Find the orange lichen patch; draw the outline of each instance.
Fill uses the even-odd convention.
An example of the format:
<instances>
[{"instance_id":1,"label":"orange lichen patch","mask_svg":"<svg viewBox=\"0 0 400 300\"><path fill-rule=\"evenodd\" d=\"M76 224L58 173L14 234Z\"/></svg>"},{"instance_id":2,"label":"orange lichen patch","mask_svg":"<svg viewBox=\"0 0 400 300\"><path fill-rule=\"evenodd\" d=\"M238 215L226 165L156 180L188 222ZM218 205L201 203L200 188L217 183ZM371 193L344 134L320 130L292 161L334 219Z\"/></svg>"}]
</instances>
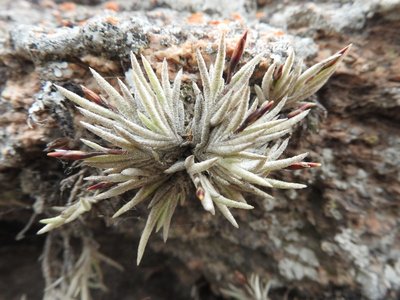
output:
<instances>
[{"instance_id":1,"label":"orange lichen patch","mask_svg":"<svg viewBox=\"0 0 400 300\"><path fill-rule=\"evenodd\" d=\"M265 17L266 16L265 12L259 11L256 13L256 17L257 19L261 19Z\"/></svg>"},{"instance_id":2,"label":"orange lichen patch","mask_svg":"<svg viewBox=\"0 0 400 300\"><path fill-rule=\"evenodd\" d=\"M203 55L205 62L209 66L216 53L217 48L218 46L216 42L221 32L221 30L210 31L207 39L204 39L195 41L188 41L180 45L169 45L168 48L156 51L153 50L158 48L161 42L162 36L154 34L148 37L149 43L149 48L143 49L142 53L150 62L158 75L161 75L161 69L163 58L167 59L169 68L170 78L174 78L176 73L180 68L184 67L186 72L195 74L190 75L190 80L197 80L196 75L197 65L195 53L199 48ZM226 40L226 47L227 59L231 58L240 35L238 35ZM260 78L267 69L271 63L270 59L264 58L256 69L254 74L255 78ZM241 59L239 66L244 64L249 58ZM262 38L267 41L269 39L265 36ZM207 48L207 52L203 50Z\"/></svg>"},{"instance_id":3,"label":"orange lichen patch","mask_svg":"<svg viewBox=\"0 0 400 300\"><path fill-rule=\"evenodd\" d=\"M192 49L186 44L179 46L174 45L164 50L154 52L150 49L148 49L143 52L145 56L152 56L155 60L160 62L160 64L156 66L157 73L161 74L160 73L161 69L161 62L165 57L169 63L170 68L175 64L175 71L182 67L182 66L187 64L188 61L193 61L194 57L194 53L192 53Z\"/></svg>"},{"instance_id":4,"label":"orange lichen patch","mask_svg":"<svg viewBox=\"0 0 400 300\"><path fill-rule=\"evenodd\" d=\"M13 81L9 80L2 93L2 98L6 101L11 104L13 108L18 109L23 108L28 109L33 102L34 101L32 97L35 93L39 91L40 87L39 79L37 73L31 73L27 75L22 77L17 80Z\"/></svg>"},{"instance_id":5,"label":"orange lichen patch","mask_svg":"<svg viewBox=\"0 0 400 300\"><path fill-rule=\"evenodd\" d=\"M218 25L222 23L222 21L220 20L212 20L208 21L208 24L211 25Z\"/></svg>"},{"instance_id":6,"label":"orange lichen patch","mask_svg":"<svg viewBox=\"0 0 400 300\"><path fill-rule=\"evenodd\" d=\"M241 23L243 23L244 19L243 21L243 18L239 13L235 12L236 13L232 13L231 16L233 20L238 21Z\"/></svg>"},{"instance_id":7,"label":"orange lichen patch","mask_svg":"<svg viewBox=\"0 0 400 300\"><path fill-rule=\"evenodd\" d=\"M37 128L29 128L27 111L34 101L33 95L39 91L40 87L40 79L37 73L33 72L31 73L20 77L16 80L8 80L2 94L3 99L9 103L11 107L7 112L2 115L0 124L6 137L9 137L10 141L9 144L11 145L15 144L23 148L30 149L36 145L42 143L45 133L48 128L47 126L40 126Z\"/></svg>"},{"instance_id":8,"label":"orange lichen patch","mask_svg":"<svg viewBox=\"0 0 400 300\"><path fill-rule=\"evenodd\" d=\"M179 45L170 44L170 40L165 41L165 37L157 34L152 34L148 36L149 45L141 53L148 59L158 75L160 76L161 72L162 62L165 58L168 62L170 78L174 78L178 70L184 67L185 73L191 73L190 80L198 80L196 56L195 55L196 49L200 49L207 65L209 66L211 61L215 56L218 45L216 41L224 28L223 23L217 23L222 25L214 30L210 30L206 38L195 41L191 40ZM245 30L243 28L242 33L226 39L226 47L227 59L231 58L238 40ZM271 63L271 59L263 58L257 68L255 69L254 78L260 79ZM274 31L269 31L268 33L264 33L259 39L267 42L274 37ZM254 54L246 52L250 46L245 46L245 57L239 61L239 67L248 61L248 55L253 56ZM167 43L168 46L163 49L156 51L153 49L159 49L161 44ZM251 45L251 38L249 42Z\"/></svg>"},{"instance_id":9,"label":"orange lichen patch","mask_svg":"<svg viewBox=\"0 0 400 300\"><path fill-rule=\"evenodd\" d=\"M227 24L231 23L231 21L226 19L224 20L211 20L206 23L209 25L216 25Z\"/></svg>"},{"instance_id":10,"label":"orange lichen patch","mask_svg":"<svg viewBox=\"0 0 400 300\"><path fill-rule=\"evenodd\" d=\"M155 60L161 61L165 58L169 61L167 62L178 64L182 64L182 62L192 61L194 58L194 52L193 50L190 42L185 42L184 44L177 46L178 45L173 45L165 49L157 51L155 51L151 48L146 49L143 53L147 56L151 56L155 58L157 59Z\"/></svg>"},{"instance_id":11,"label":"orange lichen patch","mask_svg":"<svg viewBox=\"0 0 400 300\"><path fill-rule=\"evenodd\" d=\"M120 22L119 21L116 17L110 16L106 18L105 21L107 23L112 25L116 25Z\"/></svg>"},{"instance_id":12,"label":"orange lichen patch","mask_svg":"<svg viewBox=\"0 0 400 300\"><path fill-rule=\"evenodd\" d=\"M120 70L120 65L116 62L97 56L89 55L87 55L83 57L82 56L81 61L94 69L99 72L110 73L119 74Z\"/></svg>"},{"instance_id":13,"label":"orange lichen patch","mask_svg":"<svg viewBox=\"0 0 400 300\"><path fill-rule=\"evenodd\" d=\"M261 40L266 43L273 41L276 41L276 39L286 34L284 33L286 32L279 30L267 30L269 31L265 31L259 32L258 37L259 40Z\"/></svg>"},{"instance_id":14,"label":"orange lichen patch","mask_svg":"<svg viewBox=\"0 0 400 300\"><path fill-rule=\"evenodd\" d=\"M109 1L104 4L104 8L110 10L115 11L119 11L120 9L119 5L118 3L113 1Z\"/></svg>"},{"instance_id":15,"label":"orange lichen patch","mask_svg":"<svg viewBox=\"0 0 400 300\"><path fill-rule=\"evenodd\" d=\"M65 2L59 5L59 9L62 11L74 11L76 8L76 4L72 2Z\"/></svg>"},{"instance_id":16,"label":"orange lichen patch","mask_svg":"<svg viewBox=\"0 0 400 300\"><path fill-rule=\"evenodd\" d=\"M274 31L274 35L280 37L285 35L285 32L280 30L276 30L278 31Z\"/></svg>"},{"instance_id":17,"label":"orange lichen patch","mask_svg":"<svg viewBox=\"0 0 400 300\"><path fill-rule=\"evenodd\" d=\"M204 23L204 14L200 12L196 12L198 13L194 13L187 18L187 22L190 24L197 24Z\"/></svg>"},{"instance_id":18,"label":"orange lichen patch","mask_svg":"<svg viewBox=\"0 0 400 300\"><path fill-rule=\"evenodd\" d=\"M57 23L61 26L68 27L72 27L76 25L76 23L71 20L67 19L64 19L64 12L63 14L59 11L58 10L54 10L52 13ZM49 27L47 26L43 26L44 28Z\"/></svg>"},{"instance_id":19,"label":"orange lichen patch","mask_svg":"<svg viewBox=\"0 0 400 300\"><path fill-rule=\"evenodd\" d=\"M184 68L185 72L182 78L183 81L192 80L197 80L197 65L195 53L197 48L201 50L207 65L209 65L212 57L203 51L206 47L210 46L210 42L206 40L200 40L195 42L191 41L188 41L180 45L172 45L167 48L158 51L154 51L157 47L157 43L160 43L158 36L153 35L149 37L150 47L143 50L142 53L149 61L159 77L161 74L162 62L164 58L168 61L169 74L170 78L174 78L179 69ZM189 73L196 73L194 74L186 75ZM153 48L150 44L154 44Z\"/></svg>"}]
</instances>

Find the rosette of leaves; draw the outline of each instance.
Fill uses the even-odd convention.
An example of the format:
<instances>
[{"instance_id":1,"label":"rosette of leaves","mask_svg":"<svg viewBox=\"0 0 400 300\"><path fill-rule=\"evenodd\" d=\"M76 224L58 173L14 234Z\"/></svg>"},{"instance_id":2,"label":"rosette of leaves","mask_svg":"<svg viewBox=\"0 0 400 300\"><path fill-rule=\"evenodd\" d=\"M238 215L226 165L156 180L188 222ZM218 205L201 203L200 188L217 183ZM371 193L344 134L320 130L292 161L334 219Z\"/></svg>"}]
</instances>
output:
<instances>
[{"instance_id":1,"label":"rosette of leaves","mask_svg":"<svg viewBox=\"0 0 400 300\"><path fill-rule=\"evenodd\" d=\"M49 235L46 241L42 258L42 269L46 285L43 298L45 300L71 300L75 299L86 300L91 300L91 290L99 289L97 290L108 291L103 281L102 264L110 266L122 272L123 267L99 251L99 246L90 235L81 236L82 248L79 255L72 250L71 241L71 237L68 233L64 232L59 236ZM58 260L62 257L62 261Z\"/></svg>"},{"instance_id":2,"label":"rosette of leaves","mask_svg":"<svg viewBox=\"0 0 400 300\"><path fill-rule=\"evenodd\" d=\"M195 101L192 114L180 98L182 70L177 73L171 85L166 59L162 64L161 81L156 75L147 59L142 56L143 72L135 55L131 54L132 71L128 80L133 86L128 87L118 79L120 93L95 71L91 70L106 98L84 88L86 99L62 87L57 87L59 92L74 103L87 121L81 122L82 126L102 139L108 147L82 138L82 142L94 151L88 152L60 149L47 155L63 159L82 160L85 164L102 170L102 174L85 178L97 182L88 189L101 191L90 197L84 197L64 209L59 216L42 220L47 225L38 232L43 233L74 220L100 201L111 198L136 189L136 195L120 208L112 217L118 217L142 202L146 201L150 210L138 247L137 263L139 264L151 233L163 229L163 238L167 239L172 217L177 206L195 194L206 211L214 214L217 209L233 226L238 227L230 208L252 209L245 199L245 194L251 194L272 200L267 188L294 189L305 188L304 184L280 181L269 177L270 172L285 168L295 169L313 167L319 164L303 162L307 152L289 158L279 159L288 144L288 137L294 126L310 112L303 107L288 117L281 114L287 102L302 99L328 77L347 51L340 52L318 67L313 67L299 76L298 68L293 69L293 51L289 56L279 78L274 73L277 69L273 64L265 75L261 88L255 88L257 95L253 101L249 80L263 55L257 55L236 72L236 67L242 55L246 38L246 33L238 43L230 62L226 68L226 47L224 35L220 39L215 63L208 68L199 50L196 54L201 83L201 88L193 82Z\"/></svg>"},{"instance_id":3,"label":"rosette of leaves","mask_svg":"<svg viewBox=\"0 0 400 300\"><path fill-rule=\"evenodd\" d=\"M261 279L259 275L252 273L248 281L245 277L245 282L239 287L229 284L227 289L221 289L221 293L226 297L230 299L241 300L269 300L268 294L271 288L272 282Z\"/></svg>"},{"instance_id":4,"label":"rosette of leaves","mask_svg":"<svg viewBox=\"0 0 400 300\"><path fill-rule=\"evenodd\" d=\"M284 64L279 65L275 62L271 64L262 79L261 88L258 84L254 86L258 99L273 99L277 104L285 98L287 99L285 104L286 108L293 107L300 104L310 104L306 107L309 108L311 103L302 102L319 90L327 81L335 71L339 62L343 59L350 49L351 44L335 54L320 62L303 72L300 64L295 62L295 54L293 49L289 49L289 54Z\"/></svg>"}]
</instances>

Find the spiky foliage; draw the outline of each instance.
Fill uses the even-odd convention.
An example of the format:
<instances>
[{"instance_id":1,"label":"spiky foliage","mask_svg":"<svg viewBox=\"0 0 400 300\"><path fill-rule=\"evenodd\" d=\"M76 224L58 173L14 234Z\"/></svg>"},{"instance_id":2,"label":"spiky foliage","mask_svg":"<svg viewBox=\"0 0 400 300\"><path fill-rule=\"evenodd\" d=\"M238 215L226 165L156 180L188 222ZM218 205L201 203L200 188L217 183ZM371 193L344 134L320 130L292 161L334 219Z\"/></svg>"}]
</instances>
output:
<instances>
[{"instance_id":1,"label":"spiky foliage","mask_svg":"<svg viewBox=\"0 0 400 300\"><path fill-rule=\"evenodd\" d=\"M220 40L215 63L208 69L199 49L196 53L202 88L193 82L195 101L193 115L187 116L188 112L180 98L182 70L178 72L171 85L166 60L162 64L161 82L157 77L146 58L142 56L143 72L135 56L131 55L132 70L127 81L134 83L130 90L122 81L118 80L120 93L95 71L91 70L98 84L107 96L108 100L85 88L86 99L58 85L59 92L77 105L79 110L88 120L80 124L112 146L106 147L88 140L81 139L93 152L57 150L48 155L64 159L82 159L85 164L104 170L101 176L91 176L85 179L97 182L90 189L108 189L93 196L81 199L65 209L59 216L40 221L47 224L39 233L45 232L72 221L91 209L92 205L106 199L120 195L131 190L137 190L135 196L118 210L113 217L117 217L144 201L149 201L150 212L139 243L137 261L140 262L151 232L163 229L163 238L167 239L172 216L178 204L184 202L193 190L206 211L215 214L215 207L233 226L239 227L229 208L252 209L245 199L245 194L249 193L272 200L265 188L295 189L304 188L303 184L287 182L269 178L270 172L284 168L308 168L318 164L302 162L307 153L284 159L279 159L288 144L288 136L294 125L303 119L310 111L302 109L289 118L278 115L290 98L286 89L276 103L272 97L266 102L264 94L252 102L249 81L255 68L262 58L262 54L256 56L235 73L236 67L243 52L246 33L239 43L227 71L227 80L224 79L226 45L223 34ZM266 74L263 85L280 91L279 86L284 84ZM284 67L281 79L296 75L286 71L292 67L293 53L288 57L289 67ZM315 79L322 70L318 66L313 73Z\"/></svg>"},{"instance_id":2,"label":"spiky foliage","mask_svg":"<svg viewBox=\"0 0 400 300\"><path fill-rule=\"evenodd\" d=\"M225 289L221 289L222 294L229 299L242 300L269 300L268 294L271 286L271 282L260 279L259 275L255 274L252 274L247 282L241 287L237 287L231 284Z\"/></svg>"},{"instance_id":3,"label":"spiky foliage","mask_svg":"<svg viewBox=\"0 0 400 300\"><path fill-rule=\"evenodd\" d=\"M107 289L103 282L103 278L101 264L106 264L121 271L124 269L119 264L99 252L99 245L89 236L81 237L82 245L81 252L77 259L73 252L70 242L70 236L64 232L62 236L56 237L51 235L47 237L42 260L43 258L42 266L46 284L44 295L44 300L74 300L72 299L88 300L92 299L90 290L97 289L106 291ZM58 263L58 268L54 267L57 261L60 257L59 252L61 252L63 261Z\"/></svg>"},{"instance_id":4,"label":"spiky foliage","mask_svg":"<svg viewBox=\"0 0 400 300\"><path fill-rule=\"evenodd\" d=\"M270 65L262 80L261 87L255 84L255 89L258 99L264 101L272 99L277 103L287 97L286 106L291 107L306 99L318 91L327 81L335 71L338 65L343 59L350 49L351 44L330 57L320 62L303 72L300 64L296 63L294 50L290 48L289 54L284 64L279 65L276 61Z\"/></svg>"}]
</instances>

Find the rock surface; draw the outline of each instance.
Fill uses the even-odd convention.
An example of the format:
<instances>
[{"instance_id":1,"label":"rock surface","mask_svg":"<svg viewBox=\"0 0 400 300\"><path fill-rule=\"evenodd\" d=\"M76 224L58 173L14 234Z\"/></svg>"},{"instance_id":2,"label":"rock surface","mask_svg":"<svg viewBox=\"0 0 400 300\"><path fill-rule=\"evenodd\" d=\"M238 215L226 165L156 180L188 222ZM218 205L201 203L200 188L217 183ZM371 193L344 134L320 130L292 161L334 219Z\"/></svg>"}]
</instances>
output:
<instances>
[{"instance_id":1,"label":"rock surface","mask_svg":"<svg viewBox=\"0 0 400 300\"><path fill-rule=\"evenodd\" d=\"M79 138L86 133L76 124L79 117L71 105L54 92L51 83L80 84L96 89L87 67L92 67L112 81L127 72L129 51L145 54L158 72L164 56L168 59L172 76L179 68L184 68L185 82L198 79L193 49L201 47L210 60L215 53L216 40L221 31L228 32L228 57L243 30L250 30L245 60L264 50L270 58L279 59L286 56L287 45L293 45L297 54L309 64L323 59L349 43L354 43L351 52L336 74L315 97L321 105L291 139L290 153L309 152L312 160L322 162L322 169L278 174L281 178L290 178L308 185L306 190L275 193L277 200L273 207L259 199L254 199L256 210L234 212L241 228L235 229L221 218L214 218L203 211L196 202L177 209L168 242L164 244L159 236L153 235L143 262L139 268L133 267L136 247L147 213L145 206L116 221L110 219L118 203L104 203L76 224L65 225L70 230L79 231L82 226L91 230L102 251L125 267L123 274L105 266L105 282L110 292L95 294L94 299L217 299L221 298L220 289L232 283L240 286L240 277L254 273L272 282L271 299L398 299L400 295L400 123L400 0L338 1L228 1L119 1L115 2L89 1L65 2L0 0L0 110L1 114L0 165L0 252L0 299L41 299L44 286L38 260L46 237L37 237L38 221L42 216L55 214L48 207L65 204L72 191L64 179L79 172L79 166L60 163L46 157L43 151L47 143L64 137L72 147L80 147ZM19 231L31 223L24 235Z\"/></svg>"}]
</instances>

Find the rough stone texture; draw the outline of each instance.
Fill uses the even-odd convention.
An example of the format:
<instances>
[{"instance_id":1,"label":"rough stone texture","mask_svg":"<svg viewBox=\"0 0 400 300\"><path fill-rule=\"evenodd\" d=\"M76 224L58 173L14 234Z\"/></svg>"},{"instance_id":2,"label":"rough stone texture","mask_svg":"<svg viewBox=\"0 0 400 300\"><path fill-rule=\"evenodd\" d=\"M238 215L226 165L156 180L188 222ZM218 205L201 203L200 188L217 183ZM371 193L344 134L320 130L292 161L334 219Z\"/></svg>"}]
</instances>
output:
<instances>
[{"instance_id":1,"label":"rough stone texture","mask_svg":"<svg viewBox=\"0 0 400 300\"><path fill-rule=\"evenodd\" d=\"M122 1L118 2L84 1L80 4L43 1L18 1L0 0L0 110L1 114L0 165L0 258L0 299L20 299L24 294L29 299L40 299L43 286L38 259L44 239L35 236L39 215L52 214L47 208L67 201L69 189L60 192L60 181L80 169L48 159L42 151L47 143L64 136L72 146L79 147L78 138L85 134L73 121L78 118L72 106L54 93L49 82L82 84L96 88L88 72L88 66L95 68L112 81L128 69L128 55L131 50L148 56L157 71L164 56L171 65L171 75L183 66L187 82L198 79L193 49L200 46L210 59L216 51L215 41L221 30L228 31L228 56L236 40L246 27L251 30L245 60L262 50L277 60L285 56L287 43L294 45L298 56L307 59L308 64L326 57L351 42L353 47L349 56L336 74L316 97L323 107L316 110L292 139L290 152L310 151L312 160L324 163L320 170L276 174L278 176L308 183L309 189L275 194L277 201L273 206L254 198L255 210L235 212L241 229L232 228L225 220L207 215L196 202L190 202L176 212L168 241L165 245L157 235L153 236L141 267L133 267L137 242L147 214L145 206L134 211L127 217L113 222L109 218L117 206L116 201L104 203L85 217L84 225L91 229L106 254L125 266L124 274L106 269L106 283L110 290L108 294L96 295L96 299L185 299L199 295L201 299L217 299L220 288L237 281L238 274L256 274L274 281L271 299L363 299L398 299L400 295L400 215L400 70L400 0L339 1L228 1ZM13 239L31 218L33 223L24 240L18 242ZM190 91L185 96L190 101Z\"/></svg>"}]
</instances>

